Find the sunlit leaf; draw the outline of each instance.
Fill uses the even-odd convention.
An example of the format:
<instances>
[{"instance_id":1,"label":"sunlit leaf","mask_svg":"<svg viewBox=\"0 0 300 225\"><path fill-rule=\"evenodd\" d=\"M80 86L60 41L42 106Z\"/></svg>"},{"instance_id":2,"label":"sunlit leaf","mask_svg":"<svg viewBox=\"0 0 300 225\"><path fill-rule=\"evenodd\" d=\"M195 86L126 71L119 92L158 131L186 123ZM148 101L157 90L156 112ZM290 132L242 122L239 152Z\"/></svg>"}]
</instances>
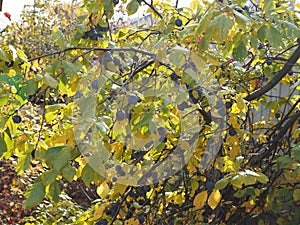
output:
<instances>
[{"instance_id":1,"label":"sunlit leaf","mask_svg":"<svg viewBox=\"0 0 300 225\"><path fill-rule=\"evenodd\" d=\"M197 210L203 207L206 201L208 196L208 192L207 191L203 191L201 192L195 196L193 203L194 206L196 210Z\"/></svg>"},{"instance_id":2,"label":"sunlit leaf","mask_svg":"<svg viewBox=\"0 0 300 225\"><path fill-rule=\"evenodd\" d=\"M25 202L25 206L24 206L26 209L31 208L38 205L44 198L45 197L45 193L44 186L40 182L31 186L26 193L26 196L27 198Z\"/></svg>"},{"instance_id":3,"label":"sunlit leaf","mask_svg":"<svg viewBox=\"0 0 300 225\"><path fill-rule=\"evenodd\" d=\"M96 191L100 198L101 197L103 199L107 196L110 190L109 186L108 186L107 182L102 182L104 183L101 183L99 187L98 186Z\"/></svg>"},{"instance_id":4,"label":"sunlit leaf","mask_svg":"<svg viewBox=\"0 0 300 225\"><path fill-rule=\"evenodd\" d=\"M208 199L208 205L214 210L218 205L222 198L222 196L219 190L213 190Z\"/></svg>"}]
</instances>

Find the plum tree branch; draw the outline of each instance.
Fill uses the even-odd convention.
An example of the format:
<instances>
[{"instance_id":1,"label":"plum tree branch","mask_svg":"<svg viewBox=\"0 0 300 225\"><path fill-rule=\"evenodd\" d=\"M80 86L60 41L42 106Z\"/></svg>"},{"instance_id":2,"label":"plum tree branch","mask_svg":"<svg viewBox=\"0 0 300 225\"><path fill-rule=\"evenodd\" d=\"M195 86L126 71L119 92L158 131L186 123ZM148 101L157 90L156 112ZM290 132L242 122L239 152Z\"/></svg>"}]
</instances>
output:
<instances>
[{"instance_id":1,"label":"plum tree branch","mask_svg":"<svg viewBox=\"0 0 300 225\"><path fill-rule=\"evenodd\" d=\"M282 127L272 141L272 143L269 148L266 149L263 153L253 157L249 160L249 164L252 165L256 165L256 163L261 162L264 158L268 157L271 152L274 151L274 150L279 142L284 136L287 132L287 131L293 127L293 125L300 116L300 111L297 111L294 115L289 118Z\"/></svg>"},{"instance_id":2,"label":"plum tree branch","mask_svg":"<svg viewBox=\"0 0 300 225\"><path fill-rule=\"evenodd\" d=\"M260 89L249 94L249 95L245 97L245 100L250 101L254 100L258 98L269 91L277 85L282 79L292 68L299 58L300 56L300 46L298 46L294 53L292 55L282 68L272 80Z\"/></svg>"},{"instance_id":3,"label":"plum tree branch","mask_svg":"<svg viewBox=\"0 0 300 225\"><path fill-rule=\"evenodd\" d=\"M129 51L144 54L142 55L147 55L153 58L155 58L155 54L154 54L150 52L138 49L132 48L100 48L96 47L96 48L87 47L83 47L77 46L79 47L71 47L58 51L50 53L49 53L39 56L29 59L28 62L30 62L51 56L57 55L65 53L69 51L78 50L87 50L91 52L92 51L101 51L106 52L110 51L119 52L125 51L123 52Z\"/></svg>"},{"instance_id":4,"label":"plum tree branch","mask_svg":"<svg viewBox=\"0 0 300 225\"><path fill-rule=\"evenodd\" d=\"M149 7L162 19L163 17L152 4L150 4L144 0L141 1L143 2Z\"/></svg>"}]
</instances>

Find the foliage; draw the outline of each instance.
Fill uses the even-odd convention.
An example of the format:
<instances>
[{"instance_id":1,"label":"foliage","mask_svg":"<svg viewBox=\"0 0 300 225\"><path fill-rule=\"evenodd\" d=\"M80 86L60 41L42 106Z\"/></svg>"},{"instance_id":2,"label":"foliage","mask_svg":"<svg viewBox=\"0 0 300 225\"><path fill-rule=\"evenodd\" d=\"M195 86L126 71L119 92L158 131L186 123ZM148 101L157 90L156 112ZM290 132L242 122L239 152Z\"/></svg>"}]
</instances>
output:
<instances>
[{"instance_id":1,"label":"foliage","mask_svg":"<svg viewBox=\"0 0 300 225\"><path fill-rule=\"evenodd\" d=\"M300 185L299 108L299 79L300 35L297 10L288 10L289 4L284 1L261 1L258 5L251 3L250 9L243 0L205 2L192 1L191 8L177 8L164 1L131 0L125 9L130 16L145 4L157 23L152 27L125 28L114 30L110 21L118 1L103 0L99 1L83 1L81 10L76 11L75 27L72 34L65 30L67 21L59 15L55 23L40 19L32 29L42 30L44 23L48 34L44 39L45 43L56 43L49 48L45 44L33 42L38 48L29 48L31 31L24 29L22 33L15 27L7 28L27 42L11 42L13 36L7 33L1 38L0 65L1 73L13 77L22 74L23 80L22 93L11 83L1 81L0 156L7 159L14 155L18 157L17 171L21 174L37 162L44 170L27 191L26 208L37 207L44 198L59 203L62 183L81 179L87 187L94 184L98 196L87 211L73 223L121 224L299 224ZM289 90L276 96L276 91L279 87ZM28 13L28 21L32 21L32 15Z\"/></svg>"}]
</instances>

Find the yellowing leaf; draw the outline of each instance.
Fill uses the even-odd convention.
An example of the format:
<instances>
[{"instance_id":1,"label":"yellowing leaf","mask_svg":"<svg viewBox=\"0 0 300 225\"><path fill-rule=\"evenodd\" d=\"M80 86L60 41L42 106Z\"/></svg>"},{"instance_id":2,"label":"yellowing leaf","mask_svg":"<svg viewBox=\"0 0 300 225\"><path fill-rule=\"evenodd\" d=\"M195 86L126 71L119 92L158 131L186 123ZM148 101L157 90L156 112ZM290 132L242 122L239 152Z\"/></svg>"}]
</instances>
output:
<instances>
[{"instance_id":1,"label":"yellowing leaf","mask_svg":"<svg viewBox=\"0 0 300 225\"><path fill-rule=\"evenodd\" d=\"M213 191L210 195L208 199L208 205L214 210L217 206L222 198L222 196L219 190L213 190Z\"/></svg>"},{"instance_id":2,"label":"yellowing leaf","mask_svg":"<svg viewBox=\"0 0 300 225\"><path fill-rule=\"evenodd\" d=\"M246 112L247 111L247 107L244 101L240 95L237 100L237 106L241 111Z\"/></svg>"},{"instance_id":3,"label":"yellowing leaf","mask_svg":"<svg viewBox=\"0 0 300 225\"><path fill-rule=\"evenodd\" d=\"M99 187L98 186L96 191L99 196L103 199L107 196L110 190L109 186L108 186L107 182L103 182Z\"/></svg>"},{"instance_id":4,"label":"yellowing leaf","mask_svg":"<svg viewBox=\"0 0 300 225\"><path fill-rule=\"evenodd\" d=\"M179 194L174 197L174 200L176 204L181 205L183 204L185 200L183 192L182 194Z\"/></svg>"},{"instance_id":5,"label":"yellowing leaf","mask_svg":"<svg viewBox=\"0 0 300 225\"><path fill-rule=\"evenodd\" d=\"M193 203L194 206L196 210L202 208L204 205L206 201L208 196L208 192L207 191L203 191L201 192L195 196Z\"/></svg>"},{"instance_id":6,"label":"yellowing leaf","mask_svg":"<svg viewBox=\"0 0 300 225\"><path fill-rule=\"evenodd\" d=\"M125 225L139 225L140 224L138 220L133 218L129 218L131 219L125 221Z\"/></svg>"},{"instance_id":7,"label":"yellowing leaf","mask_svg":"<svg viewBox=\"0 0 300 225\"><path fill-rule=\"evenodd\" d=\"M296 189L295 191L294 189L293 196L294 201L300 201L300 189Z\"/></svg>"},{"instance_id":8,"label":"yellowing leaf","mask_svg":"<svg viewBox=\"0 0 300 225\"><path fill-rule=\"evenodd\" d=\"M119 159L122 155L123 154L123 150L124 144L122 142L118 142L111 145L112 150L116 153L114 153L114 157L115 159Z\"/></svg>"},{"instance_id":9,"label":"yellowing leaf","mask_svg":"<svg viewBox=\"0 0 300 225\"><path fill-rule=\"evenodd\" d=\"M260 182L265 184L269 182L269 178L264 174L260 172L257 172L258 175L259 173L259 177L257 177L257 180Z\"/></svg>"},{"instance_id":10,"label":"yellowing leaf","mask_svg":"<svg viewBox=\"0 0 300 225\"><path fill-rule=\"evenodd\" d=\"M230 119L229 120L229 121L233 128L235 128L239 129L240 127L239 123L238 123L236 115L231 115Z\"/></svg>"},{"instance_id":11,"label":"yellowing leaf","mask_svg":"<svg viewBox=\"0 0 300 225\"><path fill-rule=\"evenodd\" d=\"M237 114L241 111L240 110L238 106L237 103L234 103L231 108L231 113L233 114Z\"/></svg>"},{"instance_id":12,"label":"yellowing leaf","mask_svg":"<svg viewBox=\"0 0 300 225\"><path fill-rule=\"evenodd\" d=\"M10 69L8 75L8 77L14 77L12 76L16 75L16 71L12 69Z\"/></svg>"},{"instance_id":13,"label":"yellowing leaf","mask_svg":"<svg viewBox=\"0 0 300 225\"><path fill-rule=\"evenodd\" d=\"M94 220L97 220L101 218L105 209L105 207L100 207L102 208L98 208L94 213Z\"/></svg>"},{"instance_id":14,"label":"yellowing leaf","mask_svg":"<svg viewBox=\"0 0 300 225\"><path fill-rule=\"evenodd\" d=\"M123 194L126 190L127 186L122 184L116 183L113 190L114 190L115 193L118 193Z\"/></svg>"}]
</instances>

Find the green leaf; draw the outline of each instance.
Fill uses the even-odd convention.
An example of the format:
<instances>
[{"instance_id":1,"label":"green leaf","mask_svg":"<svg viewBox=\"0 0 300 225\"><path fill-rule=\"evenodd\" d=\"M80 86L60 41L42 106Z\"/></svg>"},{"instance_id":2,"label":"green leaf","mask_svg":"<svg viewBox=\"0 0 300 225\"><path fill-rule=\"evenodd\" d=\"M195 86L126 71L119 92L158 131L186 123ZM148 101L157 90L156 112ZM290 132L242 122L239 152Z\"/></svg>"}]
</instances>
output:
<instances>
[{"instance_id":1,"label":"green leaf","mask_svg":"<svg viewBox=\"0 0 300 225\"><path fill-rule=\"evenodd\" d=\"M89 165L88 163L87 166L86 164L82 171L81 176L82 181L84 182L86 186L89 186L91 182L92 181L94 176L93 173L94 175L94 171Z\"/></svg>"},{"instance_id":2,"label":"green leaf","mask_svg":"<svg viewBox=\"0 0 300 225\"><path fill-rule=\"evenodd\" d=\"M135 13L135 11L136 13L139 7L139 2L138 4L137 0L132 0L127 6L127 12L129 16Z\"/></svg>"},{"instance_id":3,"label":"green leaf","mask_svg":"<svg viewBox=\"0 0 300 225\"><path fill-rule=\"evenodd\" d=\"M112 8L112 0L104 0L103 3L103 5L105 9L106 10L110 11Z\"/></svg>"},{"instance_id":4,"label":"green leaf","mask_svg":"<svg viewBox=\"0 0 300 225\"><path fill-rule=\"evenodd\" d=\"M223 178L215 183L215 188L221 190L225 188L228 184L230 180L230 177L226 177L228 178Z\"/></svg>"},{"instance_id":5,"label":"green leaf","mask_svg":"<svg viewBox=\"0 0 300 225\"><path fill-rule=\"evenodd\" d=\"M275 4L273 0L264 0L263 9L263 10L267 17L271 16L272 11L275 9Z\"/></svg>"},{"instance_id":6,"label":"green leaf","mask_svg":"<svg viewBox=\"0 0 300 225\"><path fill-rule=\"evenodd\" d=\"M245 43L241 40L238 45L238 46L234 48L233 53L233 58L238 61L242 61L247 57L248 53Z\"/></svg>"},{"instance_id":7,"label":"green leaf","mask_svg":"<svg viewBox=\"0 0 300 225\"><path fill-rule=\"evenodd\" d=\"M54 182L50 184L49 189L49 195L51 199L52 200L57 203L57 201L58 203L60 199L59 196L61 192L61 190L57 181L54 181Z\"/></svg>"},{"instance_id":8,"label":"green leaf","mask_svg":"<svg viewBox=\"0 0 300 225\"><path fill-rule=\"evenodd\" d=\"M282 38L282 36L280 32L273 26L269 27L269 28L267 32L267 35L266 35L268 42L272 45L270 46L276 47L280 46Z\"/></svg>"},{"instance_id":9,"label":"green leaf","mask_svg":"<svg viewBox=\"0 0 300 225\"><path fill-rule=\"evenodd\" d=\"M57 28L55 28L57 27L53 28L52 37L53 41L61 48L64 48L65 46L63 33Z\"/></svg>"},{"instance_id":10,"label":"green leaf","mask_svg":"<svg viewBox=\"0 0 300 225\"><path fill-rule=\"evenodd\" d=\"M195 34L200 35L204 32L205 32L207 28L211 21L211 19L213 15L214 11L211 11L211 10L207 12L201 19L198 26L197 26Z\"/></svg>"},{"instance_id":11,"label":"green leaf","mask_svg":"<svg viewBox=\"0 0 300 225\"><path fill-rule=\"evenodd\" d=\"M58 157L59 157L60 154L66 146L64 145L60 146L58 146L49 148L46 153L45 156L48 159L52 159Z\"/></svg>"},{"instance_id":12,"label":"green leaf","mask_svg":"<svg viewBox=\"0 0 300 225\"><path fill-rule=\"evenodd\" d=\"M59 171L63 168L64 168L66 164L67 164L71 157L71 154L68 152L63 152L61 153L60 153L58 157L53 160L52 161L53 168L57 171Z\"/></svg>"},{"instance_id":13,"label":"green leaf","mask_svg":"<svg viewBox=\"0 0 300 225\"><path fill-rule=\"evenodd\" d=\"M45 192L44 187L41 182L38 182L33 185L27 190L26 195L27 198L25 204L25 209L28 209L36 206L43 201L43 200L45 196Z\"/></svg>"},{"instance_id":14,"label":"green leaf","mask_svg":"<svg viewBox=\"0 0 300 225\"><path fill-rule=\"evenodd\" d=\"M269 178L264 174L260 172L257 172L258 175L259 173L259 177L257 177L257 180L261 183L265 184L269 182Z\"/></svg>"},{"instance_id":15,"label":"green leaf","mask_svg":"<svg viewBox=\"0 0 300 225\"><path fill-rule=\"evenodd\" d=\"M146 113L145 114L141 121L138 122L135 126L135 128L137 128L141 127L145 125L148 125L152 118L154 114L154 112L152 111L150 111Z\"/></svg>"},{"instance_id":16,"label":"green leaf","mask_svg":"<svg viewBox=\"0 0 300 225\"><path fill-rule=\"evenodd\" d=\"M41 176L41 180L44 186L46 186L52 183L56 180L57 174L57 172L53 170L48 171L44 172Z\"/></svg>"},{"instance_id":17,"label":"green leaf","mask_svg":"<svg viewBox=\"0 0 300 225\"><path fill-rule=\"evenodd\" d=\"M76 75L79 70L77 65L73 63L65 61L62 61L63 68L66 74L71 76L72 75Z\"/></svg>"},{"instance_id":18,"label":"green leaf","mask_svg":"<svg viewBox=\"0 0 300 225\"><path fill-rule=\"evenodd\" d=\"M0 139L0 157L7 151L7 147L3 136L1 134Z\"/></svg>"},{"instance_id":19,"label":"green leaf","mask_svg":"<svg viewBox=\"0 0 300 225\"><path fill-rule=\"evenodd\" d=\"M82 117L94 117L95 115L95 108L97 97L97 96L91 94L87 96L85 96L83 97L78 100L77 105L79 106Z\"/></svg>"},{"instance_id":20,"label":"green leaf","mask_svg":"<svg viewBox=\"0 0 300 225\"><path fill-rule=\"evenodd\" d=\"M266 25L262 25L257 32L257 36L260 41L263 42L264 42L265 38L266 38L266 34L268 31L268 29Z\"/></svg>"},{"instance_id":21,"label":"green leaf","mask_svg":"<svg viewBox=\"0 0 300 225\"><path fill-rule=\"evenodd\" d=\"M71 166L71 165L68 164L63 168L62 173L63 177L69 182L72 182L74 177L76 173L76 169Z\"/></svg>"},{"instance_id":22,"label":"green leaf","mask_svg":"<svg viewBox=\"0 0 300 225\"><path fill-rule=\"evenodd\" d=\"M235 16L238 24L240 25L244 25L243 26L250 22L250 19L246 17L246 16L239 12L235 10L233 10Z\"/></svg>"},{"instance_id":23,"label":"green leaf","mask_svg":"<svg viewBox=\"0 0 300 225\"><path fill-rule=\"evenodd\" d=\"M58 81L49 74L47 72L44 76L44 83L48 86L54 88L56 88L58 84Z\"/></svg>"},{"instance_id":24,"label":"green leaf","mask_svg":"<svg viewBox=\"0 0 300 225\"><path fill-rule=\"evenodd\" d=\"M291 40L296 37L299 37L300 35L300 29L294 24L287 21L282 21L282 27L285 29L287 29L287 31L285 35L286 37L287 35L290 40Z\"/></svg>"},{"instance_id":25,"label":"green leaf","mask_svg":"<svg viewBox=\"0 0 300 225\"><path fill-rule=\"evenodd\" d=\"M221 14L212 21L209 27L211 28L209 29L217 30L218 34L218 37L220 41L223 41L226 37L227 36L230 29L232 28L233 24L232 20L228 18L228 16Z\"/></svg>"},{"instance_id":26,"label":"green leaf","mask_svg":"<svg viewBox=\"0 0 300 225\"><path fill-rule=\"evenodd\" d=\"M16 170L18 174L22 173L25 170L29 168L31 160L31 154L29 154L31 153L19 156L18 164Z\"/></svg>"},{"instance_id":27,"label":"green leaf","mask_svg":"<svg viewBox=\"0 0 300 225\"><path fill-rule=\"evenodd\" d=\"M28 80L26 83L25 90L25 92L27 96L35 94L38 88L38 82L34 79L30 79L32 80Z\"/></svg>"},{"instance_id":28,"label":"green leaf","mask_svg":"<svg viewBox=\"0 0 300 225\"><path fill-rule=\"evenodd\" d=\"M187 50L184 48L180 47L176 47L171 50L170 58L170 62L176 66L178 67L182 67L185 62L185 53L187 53Z\"/></svg>"}]
</instances>

